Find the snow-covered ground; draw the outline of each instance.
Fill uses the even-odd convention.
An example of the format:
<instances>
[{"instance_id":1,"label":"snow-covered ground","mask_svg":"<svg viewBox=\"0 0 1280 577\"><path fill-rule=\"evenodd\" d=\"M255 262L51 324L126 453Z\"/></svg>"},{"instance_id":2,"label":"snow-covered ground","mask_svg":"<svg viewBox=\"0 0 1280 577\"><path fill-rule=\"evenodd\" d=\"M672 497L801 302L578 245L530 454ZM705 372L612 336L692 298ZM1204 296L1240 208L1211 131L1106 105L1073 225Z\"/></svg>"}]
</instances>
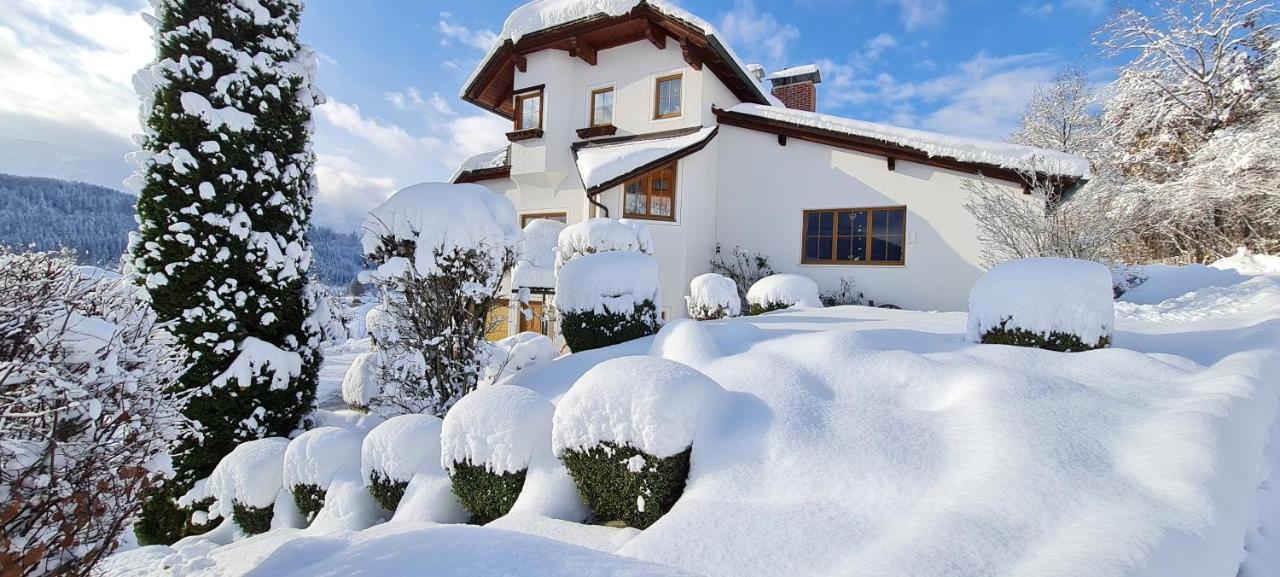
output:
<instances>
[{"instance_id":1,"label":"snow-covered ground","mask_svg":"<svg viewBox=\"0 0 1280 577\"><path fill-rule=\"evenodd\" d=\"M729 417L695 435L689 485L671 512L645 531L583 525L525 511L479 527L390 522L363 529L280 529L218 547L195 540L177 548L142 548L113 557L105 575L236 576L368 575L679 575L1054 576L1265 577L1280 573L1280 477L1280 430L1276 429L1280 366L1280 277L1240 273L1233 283L1216 274L1207 286L1159 277L1182 272L1157 268L1153 282L1167 284L1174 293L1153 301L1157 284L1116 305L1114 348L1074 354L965 343L967 315L848 307L792 310L751 318L677 324L660 336L569 356L519 375L516 382L558 403L585 372L607 359L656 353L693 366L728 392L720 397ZM343 355L330 355L326 373L339 373Z\"/></svg>"}]
</instances>

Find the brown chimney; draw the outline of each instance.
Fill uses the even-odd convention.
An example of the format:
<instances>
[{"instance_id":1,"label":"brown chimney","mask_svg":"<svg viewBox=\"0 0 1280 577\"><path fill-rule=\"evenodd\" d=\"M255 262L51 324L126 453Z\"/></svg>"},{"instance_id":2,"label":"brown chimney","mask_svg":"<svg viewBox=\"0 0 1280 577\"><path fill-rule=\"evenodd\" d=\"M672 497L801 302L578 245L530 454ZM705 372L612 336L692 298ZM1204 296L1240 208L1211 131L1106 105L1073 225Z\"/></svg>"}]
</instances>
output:
<instances>
[{"instance_id":1,"label":"brown chimney","mask_svg":"<svg viewBox=\"0 0 1280 577\"><path fill-rule=\"evenodd\" d=\"M816 112L816 101L817 97L816 84L822 83L820 72L816 65L806 65L790 68L767 75L766 77L772 84L772 94L780 100L787 108L812 112Z\"/></svg>"}]
</instances>

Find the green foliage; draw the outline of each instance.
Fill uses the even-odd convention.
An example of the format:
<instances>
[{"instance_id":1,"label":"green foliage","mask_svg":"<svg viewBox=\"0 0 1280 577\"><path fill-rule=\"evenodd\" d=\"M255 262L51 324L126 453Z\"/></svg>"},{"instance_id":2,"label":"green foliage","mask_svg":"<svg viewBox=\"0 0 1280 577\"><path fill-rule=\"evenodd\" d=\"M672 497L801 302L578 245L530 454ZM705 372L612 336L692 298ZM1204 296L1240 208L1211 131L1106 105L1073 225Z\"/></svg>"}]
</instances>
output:
<instances>
[{"instance_id":1,"label":"green foliage","mask_svg":"<svg viewBox=\"0 0 1280 577\"><path fill-rule=\"evenodd\" d=\"M181 507L171 500L163 498L148 498L133 529L139 545L147 545L171 543L184 536L204 534L217 526L217 521L201 524L193 523L193 514L197 511L207 511L215 499L209 498L195 503L189 508Z\"/></svg>"},{"instance_id":2,"label":"green foliage","mask_svg":"<svg viewBox=\"0 0 1280 577\"><path fill-rule=\"evenodd\" d=\"M498 474L490 471L484 466L479 466L463 463L455 463L451 475L452 489L462 507L472 515L471 524L484 524L507 514L519 496L525 481L527 469L518 472Z\"/></svg>"},{"instance_id":3,"label":"green foliage","mask_svg":"<svg viewBox=\"0 0 1280 577\"><path fill-rule=\"evenodd\" d=\"M376 502L385 510L391 512L395 512L408 486L408 481L396 481L387 476L380 471L374 470L370 476L369 492Z\"/></svg>"},{"instance_id":4,"label":"green foliage","mask_svg":"<svg viewBox=\"0 0 1280 577\"><path fill-rule=\"evenodd\" d=\"M794 305L781 302L768 302L764 304L751 303L749 309L750 316L755 316L771 312L789 308Z\"/></svg>"},{"instance_id":5,"label":"green foliage","mask_svg":"<svg viewBox=\"0 0 1280 577\"><path fill-rule=\"evenodd\" d=\"M629 446L619 446L609 441L584 450L567 450L561 457L585 502L591 509L597 522L623 521L628 526L645 530L671 509L684 491L690 466L691 448L667 458L659 458ZM638 455L645 463L634 472L629 464Z\"/></svg>"},{"instance_id":6,"label":"green foliage","mask_svg":"<svg viewBox=\"0 0 1280 577\"><path fill-rule=\"evenodd\" d=\"M144 151L161 156L145 162L137 208L140 221L137 240L131 247L132 262L161 320L171 322L175 341L191 355L191 364L179 383L180 389L204 391L192 398L184 414L201 425L203 436L186 436L174 450L176 476L153 499L173 500L211 473L218 462L241 442L292 433L313 406L320 355L319 326L307 320L316 306L306 279L307 234L312 207L311 109L315 102L309 77L294 75L301 67L264 67L219 89L219 79L237 77L237 53L286 63L298 54L297 31L302 3L285 0L262 0L270 19L242 18L234 4L198 0L157 1L157 73L164 77L147 101ZM276 366L263 367L251 382L230 381L223 387L209 387L238 358L240 344L251 337L302 357L301 374L273 387ZM170 506L151 503L139 525L150 542L169 543L187 532ZM183 94L199 95L216 108L231 107L254 115L251 128L212 123L184 109ZM210 36L227 42L231 50L211 47ZM208 27L187 27L202 18Z\"/></svg>"},{"instance_id":7,"label":"green foliage","mask_svg":"<svg viewBox=\"0 0 1280 577\"><path fill-rule=\"evenodd\" d=\"M264 533L270 529L274 511L271 506L261 508L246 506L236 501L233 505L233 511L232 520L246 533L252 535Z\"/></svg>"},{"instance_id":8,"label":"green foliage","mask_svg":"<svg viewBox=\"0 0 1280 577\"><path fill-rule=\"evenodd\" d=\"M303 514L307 522L311 522L323 507L325 502L326 490L314 484L300 484L289 488L298 510Z\"/></svg>"},{"instance_id":9,"label":"green foliage","mask_svg":"<svg viewBox=\"0 0 1280 577\"><path fill-rule=\"evenodd\" d=\"M1083 342L1079 336L1063 332L1035 333L1022 329L1011 329L1006 327L1007 320L998 327L993 328L982 334L981 341L985 344L998 344L1043 349L1061 352L1080 352L1109 347L1111 342L1110 336L1104 336L1098 342L1091 344Z\"/></svg>"},{"instance_id":10,"label":"green foliage","mask_svg":"<svg viewBox=\"0 0 1280 577\"><path fill-rule=\"evenodd\" d=\"M579 352L606 347L655 334L661 326L655 304L651 301L646 300L635 307L634 312L629 314L611 312L602 314L591 311L559 311L561 333L570 349L575 352Z\"/></svg>"}]
</instances>

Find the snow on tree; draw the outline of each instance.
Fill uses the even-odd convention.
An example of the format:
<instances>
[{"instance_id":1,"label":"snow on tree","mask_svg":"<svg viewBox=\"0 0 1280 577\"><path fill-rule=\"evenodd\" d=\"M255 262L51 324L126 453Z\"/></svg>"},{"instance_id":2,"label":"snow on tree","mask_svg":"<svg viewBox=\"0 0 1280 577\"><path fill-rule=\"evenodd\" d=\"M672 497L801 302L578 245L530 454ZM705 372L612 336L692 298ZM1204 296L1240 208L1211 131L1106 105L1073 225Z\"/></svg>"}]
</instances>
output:
<instances>
[{"instance_id":1,"label":"snow on tree","mask_svg":"<svg viewBox=\"0 0 1280 577\"><path fill-rule=\"evenodd\" d=\"M1003 263L986 272L970 291L967 338L971 342L1041 348L1064 352L1078 352L1109 346L1114 328L1114 309L1111 274L1108 268L1095 262L1057 258L1027 258Z\"/></svg>"},{"instance_id":2,"label":"snow on tree","mask_svg":"<svg viewBox=\"0 0 1280 577\"><path fill-rule=\"evenodd\" d=\"M654 334L661 326L658 311L660 301L658 267L653 255L653 242L647 226L637 221L594 218L565 228L560 234L557 245L555 310L560 321L561 333L570 349L577 352L599 348Z\"/></svg>"},{"instance_id":3,"label":"snow on tree","mask_svg":"<svg viewBox=\"0 0 1280 577\"><path fill-rule=\"evenodd\" d=\"M1097 183L1117 200L1118 219L1128 225L1138 242L1134 248L1145 256L1189 255L1204 260L1229 255L1238 245L1274 242L1277 230L1273 216L1254 212L1254 187L1231 185L1237 179L1232 170L1240 162L1249 162L1237 146L1255 132L1268 106L1273 106L1274 77L1268 75L1269 63L1275 59L1274 5L1261 0L1156 0L1150 14L1131 8L1119 11L1094 37L1108 57L1133 56L1120 70L1104 109L1102 149L1097 157L1106 161ZM1227 184L1224 190L1212 192L1214 183ZM1256 183L1258 174L1247 173Z\"/></svg>"},{"instance_id":4,"label":"snow on tree","mask_svg":"<svg viewBox=\"0 0 1280 577\"><path fill-rule=\"evenodd\" d=\"M697 320L712 320L729 317L735 317L741 315L741 303L737 286L733 280L725 276L714 273L706 273L693 278L690 283L690 293L686 298L688 312L691 317Z\"/></svg>"},{"instance_id":5,"label":"snow on tree","mask_svg":"<svg viewBox=\"0 0 1280 577\"><path fill-rule=\"evenodd\" d=\"M1019 130L1009 139L1014 143L1045 149L1057 150L1089 158L1097 147L1100 128L1099 114L1095 109L1097 102L1096 90L1082 70L1077 68L1060 72L1049 85L1037 87L1020 120Z\"/></svg>"},{"instance_id":6,"label":"snow on tree","mask_svg":"<svg viewBox=\"0 0 1280 577\"><path fill-rule=\"evenodd\" d=\"M747 295L751 314L756 315L789 308L794 306L804 308L824 308L816 283L806 276L795 274L774 274L760 280L751 286Z\"/></svg>"},{"instance_id":7,"label":"snow on tree","mask_svg":"<svg viewBox=\"0 0 1280 577\"><path fill-rule=\"evenodd\" d=\"M362 238L364 252L379 267L365 276L378 285L385 308L382 319L367 319L380 354L378 394L369 400L370 409L381 414L425 413L443 416L454 403L478 386L486 360L486 314L497 304L502 280L517 263L522 236L513 203L479 185L430 183L407 187L370 212Z\"/></svg>"},{"instance_id":8,"label":"snow on tree","mask_svg":"<svg viewBox=\"0 0 1280 577\"><path fill-rule=\"evenodd\" d=\"M190 433L191 423L180 414L188 395L171 388L183 369L183 355L146 303L145 294L122 278L89 279L78 272L71 252L15 254L0 246L0 414L0 562L5 575L26 576L49 575L87 576L97 562L117 548L122 534L141 508L146 491L162 487L170 474L168 448L181 435Z\"/></svg>"},{"instance_id":9,"label":"snow on tree","mask_svg":"<svg viewBox=\"0 0 1280 577\"><path fill-rule=\"evenodd\" d=\"M143 134L135 139L143 149L132 156L139 168L126 184L138 191L139 232L131 244L132 268L138 282L147 288L160 319L172 322L177 342L190 353L190 366L181 380L181 389L196 391L185 413L200 424L202 436L186 436L175 452L176 480L149 502L137 530L143 542L170 542L180 537L191 512L178 509L172 501L210 473L221 458L243 441L290 434L313 405L322 336L314 295L307 281L313 253L307 238L314 190L311 110L324 99L313 85L315 54L298 42L301 0L239 0L235 2L199 2L192 0L155 0L155 16L147 16L155 31L158 59L133 78L142 101Z\"/></svg>"}]
</instances>

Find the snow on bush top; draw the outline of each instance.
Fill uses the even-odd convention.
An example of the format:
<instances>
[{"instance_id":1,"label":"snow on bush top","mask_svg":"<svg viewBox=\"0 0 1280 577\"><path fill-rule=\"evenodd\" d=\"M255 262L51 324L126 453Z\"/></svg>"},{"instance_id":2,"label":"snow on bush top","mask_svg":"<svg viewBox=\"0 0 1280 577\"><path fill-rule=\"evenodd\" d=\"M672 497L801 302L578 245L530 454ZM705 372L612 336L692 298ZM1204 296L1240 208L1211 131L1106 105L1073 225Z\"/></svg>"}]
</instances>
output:
<instances>
[{"instance_id":1,"label":"snow on bush top","mask_svg":"<svg viewBox=\"0 0 1280 577\"><path fill-rule=\"evenodd\" d=\"M558 310L564 311L633 314L636 306L649 300L656 306L660 306L658 266L654 258L646 254L630 252L609 252L589 255L569 261L558 273L555 303Z\"/></svg>"},{"instance_id":2,"label":"snow on bush top","mask_svg":"<svg viewBox=\"0 0 1280 577\"><path fill-rule=\"evenodd\" d=\"M550 430L553 406L547 399L529 389L507 385L494 385L478 389L464 396L445 416L441 436L441 466L452 473L455 463L464 463L481 466L496 474L514 473L528 468L535 446L545 442Z\"/></svg>"},{"instance_id":3,"label":"snow on bush top","mask_svg":"<svg viewBox=\"0 0 1280 577\"><path fill-rule=\"evenodd\" d=\"M1002 142L946 135L799 110L745 103L731 107L729 111L855 136L867 138L919 150L931 157L948 157L959 161L988 164L1014 170L1035 169L1057 175L1088 178L1091 174L1088 161L1084 158L1058 151L1030 147Z\"/></svg>"},{"instance_id":4,"label":"snow on bush top","mask_svg":"<svg viewBox=\"0 0 1280 577\"><path fill-rule=\"evenodd\" d=\"M283 485L291 489L299 485L314 485L324 490L335 480L355 480L360 468L362 435L354 431L337 427L319 427L306 432L291 441L284 455Z\"/></svg>"},{"instance_id":5,"label":"snow on bush top","mask_svg":"<svg viewBox=\"0 0 1280 577\"><path fill-rule=\"evenodd\" d=\"M343 378L341 393L343 401L349 405L355 407L367 408L380 389L379 384L379 373L381 368L379 353L373 352L357 354Z\"/></svg>"},{"instance_id":6,"label":"snow on bush top","mask_svg":"<svg viewBox=\"0 0 1280 577\"><path fill-rule=\"evenodd\" d=\"M522 255L514 268L512 275L512 285L516 287L551 288L555 287L555 269L557 249L560 234L567 227L564 223L547 219L534 219L523 229L524 238Z\"/></svg>"},{"instance_id":7,"label":"snow on bush top","mask_svg":"<svg viewBox=\"0 0 1280 577\"><path fill-rule=\"evenodd\" d=\"M700 144L715 136L718 126L709 126L689 134L663 138L640 140L582 148L576 152L576 164L585 187L589 190L680 151Z\"/></svg>"},{"instance_id":8,"label":"snow on bush top","mask_svg":"<svg viewBox=\"0 0 1280 577\"><path fill-rule=\"evenodd\" d=\"M741 301L738 294L735 281L722 275L714 273L706 273L693 278L690 283L690 295L686 297L689 310L692 315L695 310L704 310L710 312L723 309L731 316L739 316L741 312Z\"/></svg>"},{"instance_id":9,"label":"snow on bush top","mask_svg":"<svg viewBox=\"0 0 1280 577\"><path fill-rule=\"evenodd\" d=\"M716 382L696 370L675 361L647 356L634 356L609 360L594 367L580 378L558 404L554 417L552 444L555 455L562 455L564 451L586 449L604 442L630 446L660 458L678 454L692 445L697 432L722 390Z\"/></svg>"},{"instance_id":10,"label":"snow on bush top","mask_svg":"<svg viewBox=\"0 0 1280 577\"><path fill-rule=\"evenodd\" d=\"M759 280L748 290L747 297L748 302L755 305L766 306L781 304L806 308L823 308L817 285L814 281L802 275L792 274L774 274Z\"/></svg>"},{"instance_id":11,"label":"snow on bush top","mask_svg":"<svg viewBox=\"0 0 1280 577\"><path fill-rule=\"evenodd\" d=\"M657 334L649 350L649 356L660 357L692 366L698 366L715 360L723 356L723 352L706 327L693 319L683 318L668 322Z\"/></svg>"},{"instance_id":12,"label":"snow on bush top","mask_svg":"<svg viewBox=\"0 0 1280 577\"><path fill-rule=\"evenodd\" d=\"M1023 330L1041 335L1057 332L1075 335L1086 343L1094 343L1111 334L1114 323L1114 309L1111 274L1108 268L1095 262L1060 258L1028 258L1003 263L986 272L970 291L969 304L968 340L980 343L983 334L1007 322L1006 328Z\"/></svg>"},{"instance_id":13,"label":"snow on bush top","mask_svg":"<svg viewBox=\"0 0 1280 577\"><path fill-rule=\"evenodd\" d=\"M583 255L606 252L636 252L653 255L653 244L651 235L646 225L639 222L625 219L617 220L606 218L594 218L566 227L559 233L556 252L555 265L557 270L570 261Z\"/></svg>"},{"instance_id":14,"label":"snow on bush top","mask_svg":"<svg viewBox=\"0 0 1280 577\"><path fill-rule=\"evenodd\" d=\"M441 249L447 252L456 249L483 249L500 254L502 249L516 249L521 238L516 211L510 200L477 184L422 183L402 189L381 205L371 210L362 234L362 248L367 255L375 254L383 244L384 238L416 243L414 265L420 275L430 275L438 272L434 251Z\"/></svg>"},{"instance_id":15,"label":"snow on bush top","mask_svg":"<svg viewBox=\"0 0 1280 577\"><path fill-rule=\"evenodd\" d=\"M525 331L490 344L484 357L485 366L480 385L499 384L506 382L521 371L550 362L557 357L557 349L552 339L538 333Z\"/></svg>"},{"instance_id":16,"label":"snow on bush top","mask_svg":"<svg viewBox=\"0 0 1280 577\"><path fill-rule=\"evenodd\" d=\"M215 507L222 516L230 517L234 503L257 508L271 507L283 485L283 464L290 441L284 438L266 438L242 443L220 461L210 476L207 484L208 494L216 500Z\"/></svg>"},{"instance_id":17,"label":"snow on bush top","mask_svg":"<svg viewBox=\"0 0 1280 577\"><path fill-rule=\"evenodd\" d=\"M418 414L409 414L391 418L374 428L364 439L361 452L361 475L367 485L371 482L371 473L377 471L396 482L407 482L418 474L445 475L440 466L440 444L442 420L432 415Z\"/></svg>"}]
</instances>

